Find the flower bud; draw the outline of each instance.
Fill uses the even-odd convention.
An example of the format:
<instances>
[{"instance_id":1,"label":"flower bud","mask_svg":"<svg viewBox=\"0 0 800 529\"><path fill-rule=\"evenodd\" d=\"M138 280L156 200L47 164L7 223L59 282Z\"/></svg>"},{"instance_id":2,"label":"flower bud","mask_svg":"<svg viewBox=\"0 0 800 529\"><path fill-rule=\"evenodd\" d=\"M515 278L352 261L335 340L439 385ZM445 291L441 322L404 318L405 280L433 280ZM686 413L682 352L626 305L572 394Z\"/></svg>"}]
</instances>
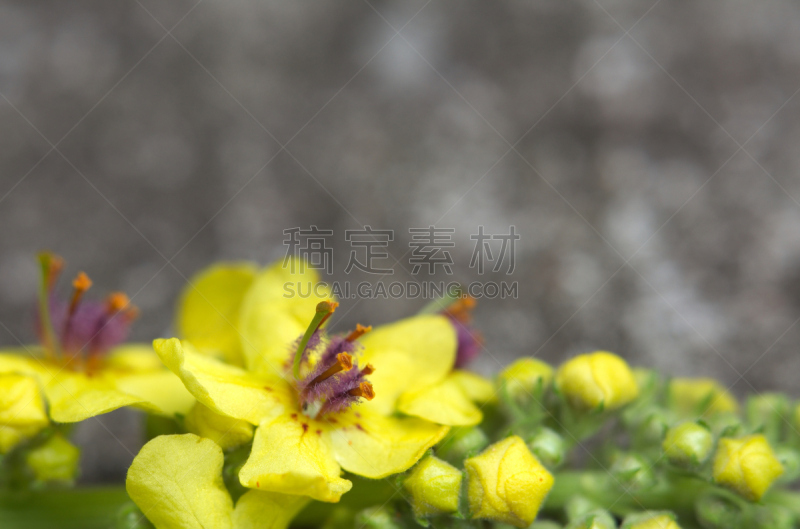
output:
<instances>
[{"instance_id":1,"label":"flower bud","mask_svg":"<svg viewBox=\"0 0 800 529\"><path fill-rule=\"evenodd\" d=\"M655 410L646 417L636 429L636 441L643 446L649 447L660 444L663 440L670 425L669 419L665 413L659 410Z\"/></svg>"},{"instance_id":2,"label":"flower bud","mask_svg":"<svg viewBox=\"0 0 800 529\"><path fill-rule=\"evenodd\" d=\"M528 445L533 454L547 467L551 469L556 468L562 464L566 456L567 448L566 443L563 437L554 431L546 427L540 427L533 437L529 440Z\"/></svg>"},{"instance_id":3,"label":"flower bud","mask_svg":"<svg viewBox=\"0 0 800 529\"><path fill-rule=\"evenodd\" d=\"M675 520L675 516L669 512L647 511L627 516L623 522L620 529L681 529Z\"/></svg>"},{"instance_id":4,"label":"flower bud","mask_svg":"<svg viewBox=\"0 0 800 529\"><path fill-rule=\"evenodd\" d=\"M565 529L616 529L617 525L615 520L608 511L600 509L595 509L572 521L567 525Z\"/></svg>"},{"instance_id":5,"label":"flower bud","mask_svg":"<svg viewBox=\"0 0 800 529\"><path fill-rule=\"evenodd\" d=\"M211 439L225 451L247 443L253 439L253 426L245 421L222 415L197 402L185 417L185 425L188 431L202 437Z\"/></svg>"},{"instance_id":6,"label":"flower bud","mask_svg":"<svg viewBox=\"0 0 800 529\"><path fill-rule=\"evenodd\" d=\"M652 469L652 464L640 456L632 453L618 453L614 458L611 466L609 470L615 479L633 489L641 489L649 487L653 485L655 481Z\"/></svg>"},{"instance_id":7,"label":"flower bud","mask_svg":"<svg viewBox=\"0 0 800 529\"><path fill-rule=\"evenodd\" d=\"M753 429L760 430L770 442L779 442L783 437L783 433L787 424L787 419L790 415L790 407L788 398L784 395L777 393L764 393L749 397L746 403L746 412L747 420Z\"/></svg>"},{"instance_id":8,"label":"flower bud","mask_svg":"<svg viewBox=\"0 0 800 529\"><path fill-rule=\"evenodd\" d=\"M595 353L580 355L564 363L558 370L555 378L557 387L571 405L575 408L581 410L592 410L599 409L610 410L618 408L632 401L638 396L639 390L633 374L628 365L621 357L608 352L600 351Z\"/></svg>"},{"instance_id":9,"label":"flower bud","mask_svg":"<svg viewBox=\"0 0 800 529\"><path fill-rule=\"evenodd\" d=\"M708 416L722 412L736 412L738 408L737 400L715 380L708 378L675 378L669 382L669 398L670 406L676 411L683 415L691 418Z\"/></svg>"},{"instance_id":10,"label":"flower bud","mask_svg":"<svg viewBox=\"0 0 800 529\"><path fill-rule=\"evenodd\" d=\"M534 358L521 358L511 364L498 375L498 385L505 388L505 390L510 397L519 402L526 402L541 394L541 390L549 385L553 377L553 368L548 364Z\"/></svg>"},{"instance_id":11,"label":"flower bud","mask_svg":"<svg viewBox=\"0 0 800 529\"><path fill-rule=\"evenodd\" d=\"M750 501L756 501L760 499L770 486L784 471L782 466L765 437L759 434L742 437L738 439L726 438L720 439L713 465L713 478L716 483L733 490Z\"/></svg>"},{"instance_id":12,"label":"flower bud","mask_svg":"<svg viewBox=\"0 0 800 529\"><path fill-rule=\"evenodd\" d=\"M396 513L390 507L385 506L381 507L371 507L363 510L356 514L354 527L358 527L364 529L402 529L403 525L396 520Z\"/></svg>"},{"instance_id":13,"label":"flower bud","mask_svg":"<svg viewBox=\"0 0 800 529\"><path fill-rule=\"evenodd\" d=\"M704 426L695 422L687 422L673 427L668 430L662 446L667 459L673 464L684 468L688 468L702 464L708 457L713 447L714 438L710 431Z\"/></svg>"},{"instance_id":14,"label":"flower bud","mask_svg":"<svg viewBox=\"0 0 800 529\"><path fill-rule=\"evenodd\" d=\"M458 509L462 478L462 473L458 469L436 457L429 456L417 464L403 483L404 487L411 495L411 501L415 516L421 518L438 514L456 512Z\"/></svg>"},{"instance_id":15,"label":"flower bud","mask_svg":"<svg viewBox=\"0 0 800 529\"><path fill-rule=\"evenodd\" d=\"M554 482L554 478L529 450L522 439L517 436L511 436L492 445L479 455L464 461L468 477L468 498L472 517L507 523L520 527L526 527L532 523Z\"/></svg>"},{"instance_id":16,"label":"flower bud","mask_svg":"<svg viewBox=\"0 0 800 529\"><path fill-rule=\"evenodd\" d=\"M71 482L77 477L80 454L80 450L59 434L55 434L41 445L27 452L25 456L27 465L32 469L36 480L43 482L52 481L60 481Z\"/></svg>"},{"instance_id":17,"label":"flower bud","mask_svg":"<svg viewBox=\"0 0 800 529\"><path fill-rule=\"evenodd\" d=\"M459 466L466 457L476 454L486 447L489 443L489 439L480 427L453 427L446 439L436 449L437 456Z\"/></svg>"}]
</instances>

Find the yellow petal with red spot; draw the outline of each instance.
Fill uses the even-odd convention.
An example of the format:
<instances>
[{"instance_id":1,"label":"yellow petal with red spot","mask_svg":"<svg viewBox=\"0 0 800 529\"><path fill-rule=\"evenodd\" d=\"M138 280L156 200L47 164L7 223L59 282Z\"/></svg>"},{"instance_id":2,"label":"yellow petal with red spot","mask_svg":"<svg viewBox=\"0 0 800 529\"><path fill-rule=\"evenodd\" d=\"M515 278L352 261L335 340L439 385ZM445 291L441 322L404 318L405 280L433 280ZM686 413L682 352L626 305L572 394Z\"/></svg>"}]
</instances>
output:
<instances>
[{"instance_id":1,"label":"yellow petal with red spot","mask_svg":"<svg viewBox=\"0 0 800 529\"><path fill-rule=\"evenodd\" d=\"M327 437L333 448L335 458L345 470L369 478L378 479L407 470L417 462L427 451L445 436L449 428L414 417L404 418L388 417L364 410L362 405L355 409L334 417L337 423L327 429Z\"/></svg>"},{"instance_id":2,"label":"yellow petal with red spot","mask_svg":"<svg viewBox=\"0 0 800 529\"><path fill-rule=\"evenodd\" d=\"M351 489L353 483L341 477L341 468L337 462L320 425L296 414L292 416L281 416L274 420L262 423L257 429L251 453L238 475L243 486L260 490L308 496L319 501L330 502L338 502L342 495Z\"/></svg>"}]
</instances>

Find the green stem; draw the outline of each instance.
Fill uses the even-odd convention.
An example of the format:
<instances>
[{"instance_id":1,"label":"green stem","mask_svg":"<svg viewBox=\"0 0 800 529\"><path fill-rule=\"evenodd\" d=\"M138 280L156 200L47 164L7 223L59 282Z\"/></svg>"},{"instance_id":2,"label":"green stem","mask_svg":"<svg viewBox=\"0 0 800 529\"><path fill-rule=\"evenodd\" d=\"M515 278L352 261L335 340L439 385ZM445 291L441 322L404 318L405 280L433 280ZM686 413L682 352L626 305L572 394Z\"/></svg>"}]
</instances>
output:
<instances>
[{"instance_id":1,"label":"green stem","mask_svg":"<svg viewBox=\"0 0 800 529\"><path fill-rule=\"evenodd\" d=\"M30 492L0 492L0 526L4 529L107 529L113 526L118 513L130 500L124 487L93 487L67 490L53 490Z\"/></svg>"},{"instance_id":2,"label":"green stem","mask_svg":"<svg viewBox=\"0 0 800 529\"><path fill-rule=\"evenodd\" d=\"M315 315L308 327L298 346L293 363L293 374L296 379L300 379L300 366L305 349L309 341L313 335L322 324L335 310L336 304L324 300L317 305Z\"/></svg>"},{"instance_id":3,"label":"green stem","mask_svg":"<svg viewBox=\"0 0 800 529\"><path fill-rule=\"evenodd\" d=\"M42 253L38 256L41 269L41 284L38 297L39 305L40 321L45 338L46 345L45 352L48 357L56 356L60 357L60 348L52 324L50 316L49 299L49 289L50 273L53 256L47 253Z\"/></svg>"}]
</instances>

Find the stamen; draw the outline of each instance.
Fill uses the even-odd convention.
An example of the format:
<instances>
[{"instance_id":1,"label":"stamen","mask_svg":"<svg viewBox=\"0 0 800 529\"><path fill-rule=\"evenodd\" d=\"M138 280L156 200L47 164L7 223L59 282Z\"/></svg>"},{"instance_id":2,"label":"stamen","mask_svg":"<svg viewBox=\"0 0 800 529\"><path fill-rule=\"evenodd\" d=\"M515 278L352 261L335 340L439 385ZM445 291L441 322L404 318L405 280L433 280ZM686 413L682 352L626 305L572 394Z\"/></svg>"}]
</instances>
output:
<instances>
[{"instance_id":1,"label":"stamen","mask_svg":"<svg viewBox=\"0 0 800 529\"><path fill-rule=\"evenodd\" d=\"M352 389L347 393L353 396L366 398L368 400L374 399L375 395L373 387L371 383L367 382L361 382L358 387Z\"/></svg>"},{"instance_id":2,"label":"stamen","mask_svg":"<svg viewBox=\"0 0 800 529\"><path fill-rule=\"evenodd\" d=\"M69 319L74 313L84 293L92 286L92 282L84 272L80 272L73 281L73 294L70 302L67 319Z\"/></svg>"},{"instance_id":3,"label":"stamen","mask_svg":"<svg viewBox=\"0 0 800 529\"><path fill-rule=\"evenodd\" d=\"M375 370L374 366L372 364L368 364L361 370L361 374L366 376L372 374Z\"/></svg>"},{"instance_id":4,"label":"stamen","mask_svg":"<svg viewBox=\"0 0 800 529\"><path fill-rule=\"evenodd\" d=\"M354 341L372 330L372 326L362 326L361 324L357 324L356 329L351 332L346 338L346 341L350 342Z\"/></svg>"},{"instance_id":5,"label":"stamen","mask_svg":"<svg viewBox=\"0 0 800 529\"><path fill-rule=\"evenodd\" d=\"M115 314L121 311L130 305L130 301L126 294L119 292L114 292L109 295L106 302L107 306L107 311L111 314Z\"/></svg>"},{"instance_id":6,"label":"stamen","mask_svg":"<svg viewBox=\"0 0 800 529\"><path fill-rule=\"evenodd\" d=\"M469 322L471 318L471 312L477 304L477 301L472 297L467 295L466 297L460 298L447 307L444 312L448 315L457 320L463 322Z\"/></svg>"},{"instance_id":7,"label":"stamen","mask_svg":"<svg viewBox=\"0 0 800 529\"><path fill-rule=\"evenodd\" d=\"M313 379L308 385L310 387L329 378L340 371L348 371L353 367L352 356L347 353L341 353L336 356L337 362L321 374Z\"/></svg>"},{"instance_id":8,"label":"stamen","mask_svg":"<svg viewBox=\"0 0 800 529\"><path fill-rule=\"evenodd\" d=\"M293 374L296 379L300 379L300 364L306 347L312 336L332 314L338 306L338 302L328 301L324 301L317 304L315 315L308 327L303 337L298 345L293 364Z\"/></svg>"}]
</instances>

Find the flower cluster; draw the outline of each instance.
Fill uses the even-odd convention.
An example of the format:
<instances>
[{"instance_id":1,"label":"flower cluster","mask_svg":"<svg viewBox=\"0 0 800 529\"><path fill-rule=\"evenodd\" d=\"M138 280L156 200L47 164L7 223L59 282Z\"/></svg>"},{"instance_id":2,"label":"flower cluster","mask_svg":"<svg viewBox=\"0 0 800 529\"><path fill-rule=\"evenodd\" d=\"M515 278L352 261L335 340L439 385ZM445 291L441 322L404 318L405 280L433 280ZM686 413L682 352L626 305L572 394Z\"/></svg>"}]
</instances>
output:
<instances>
[{"instance_id":1,"label":"flower cluster","mask_svg":"<svg viewBox=\"0 0 800 529\"><path fill-rule=\"evenodd\" d=\"M398 529L418 526L571 529L790 528L800 523L800 497L787 486L800 477L800 409L780 394L750 396L743 408L721 384L710 379L669 378L649 370L631 368L623 357L604 350L575 355L556 367L532 356L518 359L490 380L465 369L482 349L483 340L473 327L474 299L442 299L410 317L384 325L360 325L336 333L337 301L321 287L310 297L285 297L285 283L319 283L315 273L300 263L278 263L261 269L249 263L219 263L193 277L179 300L174 337L155 339L151 345L123 344L136 313L126 296L112 293L103 303L84 299L91 283L84 273L77 274L71 295L62 300L56 293L56 280L64 264L58 257L42 255L42 284L35 327L41 343L0 353L0 479L0 490L48 490L76 480L80 450L69 442L69 424L128 405L148 412L148 440L128 469L125 493L115 502L99 495L94 510L105 513L115 504L114 525L131 529L301 527ZM96 501L88 494L75 503Z\"/></svg>"}]
</instances>

